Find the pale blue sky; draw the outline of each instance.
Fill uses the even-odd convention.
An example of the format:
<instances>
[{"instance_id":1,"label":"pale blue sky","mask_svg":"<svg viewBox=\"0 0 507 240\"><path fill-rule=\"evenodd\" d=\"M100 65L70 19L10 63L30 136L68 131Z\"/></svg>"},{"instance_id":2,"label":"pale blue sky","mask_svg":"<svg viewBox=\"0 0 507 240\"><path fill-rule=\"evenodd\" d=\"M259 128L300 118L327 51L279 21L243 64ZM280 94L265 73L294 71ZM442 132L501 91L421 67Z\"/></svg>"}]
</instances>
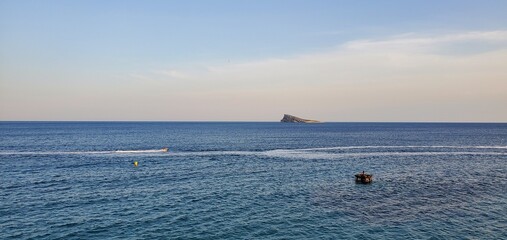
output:
<instances>
[{"instance_id":1,"label":"pale blue sky","mask_svg":"<svg viewBox=\"0 0 507 240\"><path fill-rule=\"evenodd\" d=\"M0 7L0 120L242 120L275 121L285 112L328 121L507 121L507 96L495 91L505 87L505 64L499 63L483 66L477 63L506 60L507 1L231 1L14 1L2 0ZM435 99L445 89L454 100L443 98L436 102L426 101L425 97ZM306 98L303 102L285 100L294 94ZM417 98L408 92L422 88L428 88ZM480 94L475 92L480 81L487 86ZM402 60L389 66L383 65L394 57ZM391 100L393 93L407 105ZM413 67L403 68L404 63L413 63ZM461 67L473 72L462 72ZM469 66L481 66L475 70ZM372 75L360 75L369 71Z\"/></svg>"}]
</instances>

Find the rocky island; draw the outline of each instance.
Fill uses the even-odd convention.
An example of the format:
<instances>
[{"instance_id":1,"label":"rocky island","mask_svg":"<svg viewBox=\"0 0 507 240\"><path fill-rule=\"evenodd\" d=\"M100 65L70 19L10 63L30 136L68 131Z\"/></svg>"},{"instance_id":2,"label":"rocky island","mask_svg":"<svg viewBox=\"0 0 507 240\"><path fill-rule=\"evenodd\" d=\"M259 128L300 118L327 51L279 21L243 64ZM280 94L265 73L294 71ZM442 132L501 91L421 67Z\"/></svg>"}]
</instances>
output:
<instances>
[{"instance_id":1,"label":"rocky island","mask_svg":"<svg viewBox=\"0 0 507 240\"><path fill-rule=\"evenodd\" d=\"M281 122L290 123L320 123L320 121L314 120L310 120L301 118L287 114L284 114L283 119L282 117Z\"/></svg>"}]
</instances>

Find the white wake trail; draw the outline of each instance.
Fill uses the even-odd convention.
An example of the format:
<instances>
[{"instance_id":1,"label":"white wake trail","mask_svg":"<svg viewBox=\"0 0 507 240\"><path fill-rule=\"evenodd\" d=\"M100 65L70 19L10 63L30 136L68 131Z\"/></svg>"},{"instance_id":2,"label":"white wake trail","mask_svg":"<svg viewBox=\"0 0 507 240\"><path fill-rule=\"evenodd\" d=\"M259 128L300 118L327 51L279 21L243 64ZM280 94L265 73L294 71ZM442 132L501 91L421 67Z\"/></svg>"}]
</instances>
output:
<instances>
[{"instance_id":1,"label":"white wake trail","mask_svg":"<svg viewBox=\"0 0 507 240\"><path fill-rule=\"evenodd\" d=\"M503 150L507 148L507 146L450 146L431 145L427 146L343 146L312 148L290 149L277 149L261 151L189 151L173 152L166 149L130 150L96 151L43 151L39 152L29 151L0 151L0 155L107 155L128 156L132 155L157 156L180 156L184 157L193 156L216 156L229 155L248 156L248 155L269 157L284 158L319 159L326 159L350 157L390 156L404 156L443 155L507 155ZM354 150L356 149L376 149L380 151L352 152L346 150ZM449 151L424 151L424 149L449 149ZM398 151L398 149L413 149L418 151L411 152ZM380 149L392 149L397 151L382 151ZM497 150L485 152L476 149ZM343 150L343 152L333 152L333 150ZM457 149L462 151L451 151Z\"/></svg>"},{"instance_id":2,"label":"white wake trail","mask_svg":"<svg viewBox=\"0 0 507 240\"><path fill-rule=\"evenodd\" d=\"M409 148L413 149L418 148L437 148L460 149L507 149L507 146L454 146L448 145L450 146L438 145L428 145L426 146L422 145L420 146L413 145L409 146L342 146L330 147L310 148L298 149L294 149L292 150L307 151L316 151L337 150L360 149L384 149L405 148Z\"/></svg>"}]
</instances>

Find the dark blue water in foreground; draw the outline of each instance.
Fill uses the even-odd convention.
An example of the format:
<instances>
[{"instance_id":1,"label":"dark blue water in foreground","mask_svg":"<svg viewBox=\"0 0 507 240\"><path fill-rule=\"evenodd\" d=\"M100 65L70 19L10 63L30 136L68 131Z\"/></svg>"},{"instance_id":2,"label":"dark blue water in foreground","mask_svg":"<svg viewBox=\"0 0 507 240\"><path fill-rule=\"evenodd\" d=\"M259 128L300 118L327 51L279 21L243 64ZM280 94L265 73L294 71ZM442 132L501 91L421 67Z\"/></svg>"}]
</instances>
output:
<instances>
[{"instance_id":1,"label":"dark blue water in foreground","mask_svg":"<svg viewBox=\"0 0 507 240\"><path fill-rule=\"evenodd\" d=\"M339 123L308 124L256 123L152 123L50 122L44 123L0 122L0 239L190 239L356 239L360 238L381 239L507 239L507 124ZM374 183L369 185L356 184L352 175L363 170L374 173ZM139 161L139 167L132 166L134 161ZM169 146L169 152L158 151Z\"/></svg>"}]
</instances>

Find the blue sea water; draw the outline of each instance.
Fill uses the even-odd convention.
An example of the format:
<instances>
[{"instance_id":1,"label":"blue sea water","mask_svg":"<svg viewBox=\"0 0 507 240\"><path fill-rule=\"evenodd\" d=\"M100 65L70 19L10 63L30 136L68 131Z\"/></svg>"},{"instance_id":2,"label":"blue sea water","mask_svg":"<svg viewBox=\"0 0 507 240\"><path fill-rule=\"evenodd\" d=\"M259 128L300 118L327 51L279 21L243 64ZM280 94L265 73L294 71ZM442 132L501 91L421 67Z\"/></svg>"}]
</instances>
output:
<instances>
[{"instance_id":1,"label":"blue sea water","mask_svg":"<svg viewBox=\"0 0 507 240\"><path fill-rule=\"evenodd\" d=\"M359 239L507 239L507 124L409 123L333 123L311 124L191 122L0 122L0 239ZM364 170L374 175L374 183L366 185L354 183L354 174ZM168 146L169 152L159 151ZM140 163L134 168L133 161Z\"/></svg>"}]
</instances>

